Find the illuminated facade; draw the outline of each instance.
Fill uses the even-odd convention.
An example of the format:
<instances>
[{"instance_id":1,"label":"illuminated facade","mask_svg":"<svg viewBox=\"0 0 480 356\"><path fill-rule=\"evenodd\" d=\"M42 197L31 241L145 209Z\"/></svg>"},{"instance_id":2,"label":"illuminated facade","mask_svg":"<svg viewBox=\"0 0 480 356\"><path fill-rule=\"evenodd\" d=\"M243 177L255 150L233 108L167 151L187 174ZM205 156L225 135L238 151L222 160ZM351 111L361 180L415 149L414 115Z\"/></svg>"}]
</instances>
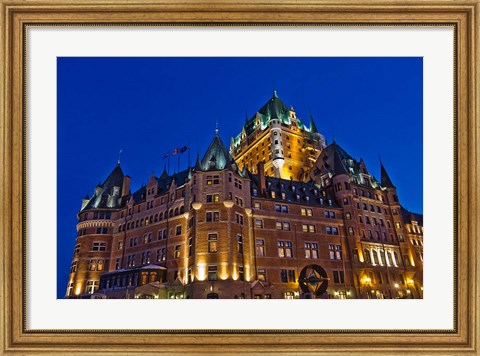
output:
<instances>
[{"instance_id":1,"label":"illuminated facade","mask_svg":"<svg viewBox=\"0 0 480 356\"><path fill-rule=\"evenodd\" d=\"M275 94L244 127L240 136L231 140L230 151L226 148L217 132L202 159L187 170L171 175L165 171L158 177L151 175L146 185L132 193L130 189L130 176L124 175L119 163L104 182L96 187L92 197L85 197L78 215L77 236L66 294L67 298L262 298L421 298L423 294L423 237L422 216L408 212L400 205L396 189L382 164L379 181L369 172L363 161L357 162L335 142L327 146L312 121L307 129Z\"/></svg>"},{"instance_id":2,"label":"illuminated facade","mask_svg":"<svg viewBox=\"0 0 480 356\"><path fill-rule=\"evenodd\" d=\"M310 117L310 123L308 127L297 117L293 107L288 108L274 91L272 98L245 123L240 134L230 140L230 152L241 170L245 167L252 173L256 173L257 164L263 161L266 175L291 180L302 180L313 165L321 151L326 145L325 139L318 131L312 117Z\"/></svg>"}]
</instances>

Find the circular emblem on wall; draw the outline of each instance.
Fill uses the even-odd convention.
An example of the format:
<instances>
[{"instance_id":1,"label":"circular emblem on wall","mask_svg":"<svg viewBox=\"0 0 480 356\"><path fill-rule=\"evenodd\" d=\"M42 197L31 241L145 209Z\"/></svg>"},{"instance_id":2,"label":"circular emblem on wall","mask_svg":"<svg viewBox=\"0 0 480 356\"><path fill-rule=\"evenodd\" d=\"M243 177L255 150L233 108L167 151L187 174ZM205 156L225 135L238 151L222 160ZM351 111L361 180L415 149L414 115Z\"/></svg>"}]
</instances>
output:
<instances>
[{"instance_id":1,"label":"circular emblem on wall","mask_svg":"<svg viewBox=\"0 0 480 356\"><path fill-rule=\"evenodd\" d=\"M317 265L312 264L306 266L301 270L299 278L299 283L301 290L305 293L311 293L316 296L320 296L327 290L328 286L328 281L329 279L325 270L321 267Z\"/></svg>"}]
</instances>

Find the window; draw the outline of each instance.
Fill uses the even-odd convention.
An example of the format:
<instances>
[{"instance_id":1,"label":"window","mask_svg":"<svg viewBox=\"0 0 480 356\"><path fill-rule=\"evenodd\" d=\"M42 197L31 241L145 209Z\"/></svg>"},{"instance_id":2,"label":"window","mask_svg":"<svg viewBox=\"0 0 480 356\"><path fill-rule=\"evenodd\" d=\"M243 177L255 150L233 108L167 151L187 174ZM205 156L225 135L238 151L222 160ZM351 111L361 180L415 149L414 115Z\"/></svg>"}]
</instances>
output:
<instances>
[{"instance_id":1,"label":"window","mask_svg":"<svg viewBox=\"0 0 480 356\"><path fill-rule=\"evenodd\" d=\"M242 181L238 179L235 179L235 187L241 190L242 188Z\"/></svg>"},{"instance_id":2,"label":"window","mask_svg":"<svg viewBox=\"0 0 480 356\"><path fill-rule=\"evenodd\" d=\"M343 198L343 205L349 205L349 199L347 198Z\"/></svg>"},{"instance_id":3,"label":"window","mask_svg":"<svg viewBox=\"0 0 480 356\"><path fill-rule=\"evenodd\" d=\"M119 270L121 267L120 258L116 258L115 263L115 270Z\"/></svg>"},{"instance_id":4,"label":"window","mask_svg":"<svg viewBox=\"0 0 480 356\"><path fill-rule=\"evenodd\" d=\"M166 260L166 248L160 248L162 249L157 249L157 262L161 262Z\"/></svg>"},{"instance_id":5,"label":"window","mask_svg":"<svg viewBox=\"0 0 480 356\"><path fill-rule=\"evenodd\" d=\"M265 240L261 239L256 239L256 252L257 256L265 256Z\"/></svg>"},{"instance_id":6,"label":"window","mask_svg":"<svg viewBox=\"0 0 480 356\"><path fill-rule=\"evenodd\" d=\"M281 282L284 283L295 282L295 270L290 270L282 269L280 270Z\"/></svg>"},{"instance_id":7,"label":"window","mask_svg":"<svg viewBox=\"0 0 480 356\"><path fill-rule=\"evenodd\" d=\"M129 255L127 258L127 266L130 267L135 267L135 255Z\"/></svg>"},{"instance_id":8,"label":"window","mask_svg":"<svg viewBox=\"0 0 480 356\"><path fill-rule=\"evenodd\" d=\"M349 236L353 236L354 235L354 231L353 227L348 227L348 234Z\"/></svg>"},{"instance_id":9,"label":"window","mask_svg":"<svg viewBox=\"0 0 480 356\"><path fill-rule=\"evenodd\" d=\"M143 238L143 243L146 244L152 241L152 233L147 233L149 234L145 234Z\"/></svg>"},{"instance_id":10,"label":"window","mask_svg":"<svg viewBox=\"0 0 480 356\"><path fill-rule=\"evenodd\" d=\"M330 218L334 219L335 217L335 212L331 211L325 211L324 213L324 217L326 218Z\"/></svg>"},{"instance_id":11,"label":"window","mask_svg":"<svg viewBox=\"0 0 480 356\"><path fill-rule=\"evenodd\" d=\"M73 261L71 265L70 273L73 273L77 271L78 261Z\"/></svg>"},{"instance_id":12,"label":"window","mask_svg":"<svg viewBox=\"0 0 480 356\"><path fill-rule=\"evenodd\" d=\"M106 242L94 242L93 245L92 250L95 251L106 251Z\"/></svg>"},{"instance_id":13,"label":"window","mask_svg":"<svg viewBox=\"0 0 480 356\"><path fill-rule=\"evenodd\" d=\"M235 216L235 220L237 224L243 225L244 221L243 219L243 215L236 213Z\"/></svg>"},{"instance_id":14,"label":"window","mask_svg":"<svg viewBox=\"0 0 480 356\"><path fill-rule=\"evenodd\" d=\"M67 296L71 296L73 292L73 282L69 282L68 285L66 293Z\"/></svg>"},{"instance_id":15,"label":"window","mask_svg":"<svg viewBox=\"0 0 480 356\"><path fill-rule=\"evenodd\" d=\"M333 227L327 226L326 229L326 233L329 235L338 235L338 229L337 227Z\"/></svg>"},{"instance_id":16,"label":"window","mask_svg":"<svg viewBox=\"0 0 480 356\"><path fill-rule=\"evenodd\" d=\"M213 183L213 181L212 176L207 176L206 183L208 185L212 185Z\"/></svg>"},{"instance_id":17,"label":"window","mask_svg":"<svg viewBox=\"0 0 480 356\"><path fill-rule=\"evenodd\" d=\"M219 212L217 211L213 211L215 212L208 211L210 212L206 212L206 221L209 222L215 221L216 222L220 221L219 216Z\"/></svg>"},{"instance_id":18,"label":"window","mask_svg":"<svg viewBox=\"0 0 480 356\"><path fill-rule=\"evenodd\" d=\"M371 258L370 251L366 249L364 251L364 259L366 263L371 263Z\"/></svg>"},{"instance_id":19,"label":"window","mask_svg":"<svg viewBox=\"0 0 480 356\"><path fill-rule=\"evenodd\" d=\"M213 266L208 266L208 280L211 281L216 281L218 278L217 266L215 265Z\"/></svg>"},{"instance_id":20,"label":"window","mask_svg":"<svg viewBox=\"0 0 480 356\"><path fill-rule=\"evenodd\" d=\"M214 253L218 251L217 240L217 234L213 233L209 234L208 235L208 252L210 253Z\"/></svg>"},{"instance_id":21,"label":"window","mask_svg":"<svg viewBox=\"0 0 480 356\"><path fill-rule=\"evenodd\" d=\"M257 272L257 277L259 281L266 281L266 270L264 269L258 269Z\"/></svg>"},{"instance_id":22,"label":"window","mask_svg":"<svg viewBox=\"0 0 480 356\"><path fill-rule=\"evenodd\" d=\"M180 247L181 249L181 245L176 245L174 249L174 258L176 259L180 258L181 254Z\"/></svg>"},{"instance_id":23,"label":"window","mask_svg":"<svg viewBox=\"0 0 480 356\"><path fill-rule=\"evenodd\" d=\"M410 260L408 255L404 255L404 265L406 266L410 266Z\"/></svg>"},{"instance_id":24,"label":"window","mask_svg":"<svg viewBox=\"0 0 480 356\"><path fill-rule=\"evenodd\" d=\"M74 254L78 254L80 251L81 244L77 244L75 245Z\"/></svg>"},{"instance_id":25,"label":"window","mask_svg":"<svg viewBox=\"0 0 480 356\"><path fill-rule=\"evenodd\" d=\"M283 223L278 221L276 223L276 229L278 230L282 230L283 228Z\"/></svg>"},{"instance_id":26,"label":"window","mask_svg":"<svg viewBox=\"0 0 480 356\"><path fill-rule=\"evenodd\" d=\"M284 205L275 205L275 211L278 212L284 213L288 213L288 206Z\"/></svg>"},{"instance_id":27,"label":"window","mask_svg":"<svg viewBox=\"0 0 480 356\"><path fill-rule=\"evenodd\" d=\"M84 291L88 294L92 294L95 293L98 289L99 285L99 281L89 280L88 279L86 286L86 291Z\"/></svg>"},{"instance_id":28,"label":"window","mask_svg":"<svg viewBox=\"0 0 480 356\"><path fill-rule=\"evenodd\" d=\"M396 228L399 229L401 228L401 224L398 222L396 222L395 225Z\"/></svg>"},{"instance_id":29,"label":"window","mask_svg":"<svg viewBox=\"0 0 480 356\"><path fill-rule=\"evenodd\" d=\"M315 243L306 242L304 246L305 250L305 258L310 259L310 258L314 258L317 259L318 257L318 245L319 244Z\"/></svg>"},{"instance_id":30,"label":"window","mask_svg":"<svg viewBox=\"0 0 480 356\"><path fill-rule=\"evenodd\" d=\"M334 283L338 284L339 283L344 283L344 271L333 271Z\"/></svg>"},{"instance_id":31,"label":"window","mask_svg":"<svg viewBox=\"0 0 480 356\"><path fill-rule=\"evenodd\" d=\"M277 245L278 247L278 256L281 257L292 258L293 256L293 252L292 254L293 249L292 246L293 246L291 241L278 241Z\"/></svg>"},{"instance_id":32,"label":"window","mask_svg":"<svg viewBox=\"0 0 480 356\"><path fill-rule=\"evenodd\" d=\"M93 260L89 260L89 265L88 270L91 271L103 271L104 264L104 260L102 259L91 259Z\"/></svg>"},{"instance_id":33,"label":"window","mask_svg":"<svg viewBox=\"0 0 480 356\"><path fill-rule=\"evenodd\" d=\"M301 215L306 216L312 216L313 214L313 210L308 208L301 208Z\"/></svg>"},{"instance_id":34,"label":"window","mask_svg":"<svg viewBox=\"0 0 480 356\"><path fill-rule=\"evenodd\" d=\"M263 220L259 219L255 219L255 227L259 229L263 229L264 225Z\"/></svg>"},{"instance_id":35,"label":"window","mask_svg":"<svg viewBox=\"0 0 480 356\"><path fill-rule=\"evenodd\" d=\"M259 202L255 202L254 204L254 208L257 209L261 209L261 203Z\"/></svg>"},{"instance_id":36,"label":"window","mask_svg":"<svg viewBox=\"0 0 480 356\"><path fill-rule=\"evenodd\" d=\"M290 223L288 222L283 222L283 230L286 231L290 231Z\"/></svg>"},{"instance_id":37,"label":"window","mask_svg":"<svg viewBox=\"0 0 480 356\"><path fill-rule=\"evenodd\" d=\"M342 260L341 247L341 245L335 244L329 244L329 255L331 260Z\"/></svg>"},{"instance_id":38,"label":"window","mask_svg":"<svg viewBox=\"0 0 480 356\"><path fill-rule=\"evenodd\" d=\"M150 252L143 252L141 256L142 259L141 262L142 265L149 264L150 264Z\"/></svg>"},{"instance_id":39,"label":"window","mask_svg":"<svg viewBox=\"0 0 480 356\"><path fill-rule=\"evenodd\" d=\"M182 227L183 226L179 225L177 226L176 227L176 236L181 235L182 233Z\"/></svg>"}]
</instances>

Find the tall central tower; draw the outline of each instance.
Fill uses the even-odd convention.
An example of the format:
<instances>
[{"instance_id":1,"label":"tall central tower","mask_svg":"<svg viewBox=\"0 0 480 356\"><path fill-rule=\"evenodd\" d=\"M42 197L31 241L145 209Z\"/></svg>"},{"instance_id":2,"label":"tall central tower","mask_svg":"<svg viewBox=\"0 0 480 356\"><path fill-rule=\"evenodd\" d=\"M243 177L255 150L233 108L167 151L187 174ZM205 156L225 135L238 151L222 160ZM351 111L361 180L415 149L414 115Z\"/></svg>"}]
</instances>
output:
<instances>
[{"instance_id":1,"label":"tall central tower","mask_svg":"<svg viewBox=\"0 0 480 356\"><path fill-rule=\"evenodd\" d=\"M285 179L298 180L303 180L307 172L313 165L320 153L326 145L325 138L317 130L312 117L310 117L310 124L308 128L297 116L293 107L288 108L274 90L272 96L264 106L256 112L254 116L247 120L238 136L231 138L230 152L241 171L245 167L254 174L258 163L263 161L266 176L273 176Z\"/></svg>"}]
</instances>

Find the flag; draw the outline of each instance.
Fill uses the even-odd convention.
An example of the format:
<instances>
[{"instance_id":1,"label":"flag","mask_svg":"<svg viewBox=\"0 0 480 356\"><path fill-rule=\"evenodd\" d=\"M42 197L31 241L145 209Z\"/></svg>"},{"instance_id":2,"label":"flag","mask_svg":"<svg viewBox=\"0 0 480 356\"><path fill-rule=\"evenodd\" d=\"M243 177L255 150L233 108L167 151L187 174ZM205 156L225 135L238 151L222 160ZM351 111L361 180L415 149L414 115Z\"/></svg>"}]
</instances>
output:
<instances>
[{"instance_id":1,"label":"flag","mask_svg":"<svg viewBox=\"0 0 480 356\"><path fill-rule=\"evenodd\" d=\"M169 154L169 152L165 153L165 155L163 156L163 160L164 159L168 158Z\"/></svg>"},{"instance_id":2,"label":"flag","mask_svg":"<svg viewBox=\"0 0 480 356\"><path fill-rule=\"evenodd\" d=\"M187 146L183 146L180 150L180 153L184 153L187 149Z\"/></svg>"},{"instance_id":3,"label":"flag","mask_svg":"<svg viewBox=\"0 0 480 356\"><path fill-rule=\"evenodd\" d=\"M172 151L172 155L175 155L179 153L179 149L177 148Z\"/></svg>"}]
</instances>

